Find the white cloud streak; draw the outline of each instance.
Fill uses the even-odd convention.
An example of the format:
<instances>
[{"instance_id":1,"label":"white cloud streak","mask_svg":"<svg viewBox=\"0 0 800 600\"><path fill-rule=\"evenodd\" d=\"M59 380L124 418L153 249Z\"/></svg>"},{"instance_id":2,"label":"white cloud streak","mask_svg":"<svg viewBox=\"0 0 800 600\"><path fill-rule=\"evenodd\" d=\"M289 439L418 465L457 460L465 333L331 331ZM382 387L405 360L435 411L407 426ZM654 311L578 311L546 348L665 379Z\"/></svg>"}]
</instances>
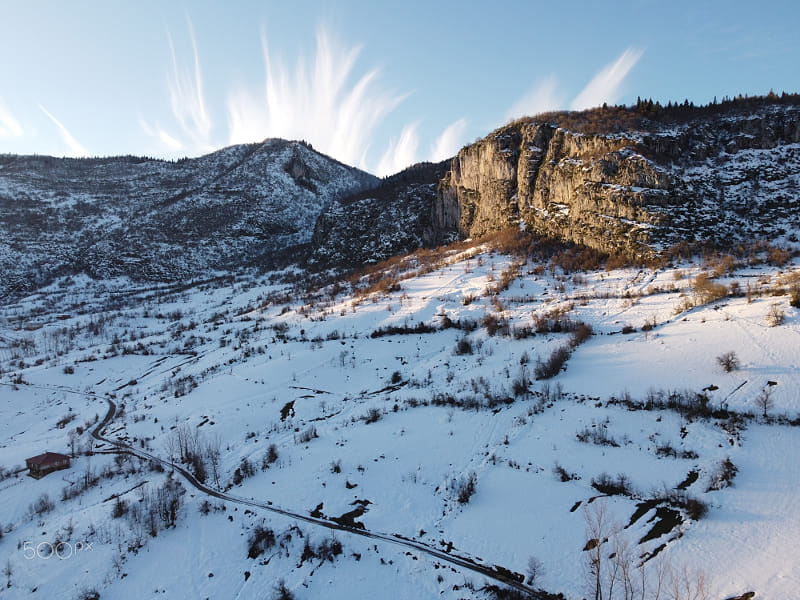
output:
<instances>
[{"instance_id":1,"label":"white cloud streak","mask_svg":"<svg viewBox=\"0 0 800 600\"><path fill-rule=\"evenodd\" d=\"M419 137L418 133L419 123L415 122L404 127L398 140L392 140L379 161L376 174L380 176L390 175L398 172L408 166L417 162L419 142Z\"/></svg>"},{"instance_id":2,"label":"white cloud streak","mask_svg":"<svg viewBox=\"0 0 800 600\"><path fill-rule=\"evenodd\" d=\"M21 137L24 133L22 128L19 123L1 99L0 100L0 137Z\"/></svg>"},{"instance_id":3,"label":"white cloud streak","mask_svg":"<svg viewBox=\"0 0 800 600\"><path fill-rule=\"evenodd\" d=\"M605 102L616 103L622 94L622 88L626 78L645 51L631 47L626 49L615 61L600 69L568 106L573 110L581 110L601 105ZM567 105L566 96L559 88L559 83L556 75L550 75L527 91L507 112L506 118L517 118L523 116L532 116L544 112L564 109Z\"/></svg>"},{"instance_id":4,"label":"white cloud streak","mask_svg":"<svg viewBox=\"0 0 800 600\"><path fill-rule=\"evenodd\" d=\"M431 161L436 162L455 156L464 143L464 135L468 124L466 120L462 118L449 125L439 136L435 141L432 147L430 158Z\"/></svg>"},{"instance_id":5,"label":"white cloud streak","mask_svg":"<svg viewBox=\"0 0 800 600\"><path fill-rule=\"evenodd\" d=\"M139 119L139 124L143 131L147 136L157 138L161 144L170 150L176 152L181 150L184 146L182 142L169 134L162 128L157 125L153 128L140 114Z\"/></svg>"},{"instance_id":6,"label":"white cloud streak","mask_svg":"<svg viewBox=\"0 0 800 600\"><path fill-rule=\"evenodd\" d=\"M58 128L61 139L69 147L69 156L74 157L86 157L90 154L86 148L78 142L65 126L53 115L40 104L39 107L43 112Z\"/></svg>"},{"instance_id":7,"label":"white cloud streak","mask_svg":"<svg viewBox=\"0 0 800 600\"><path fill-rule=\"evenodd\" d=\"M581 110L597 106L605 102L614 103L618 100L621 94L621 87L626 77L643 55L643 50L628 47L616 60L599 71L571 103L571 110Z\"/></svg>"},{"instance_id":8,"label":"white cloud streak","mask_svg":"<svg viewBox=\"0 0 800 600\"><path fill-rule=\"evenodd\" d=\"M203 78L195 35L191 21L187 18L192 49L192 66L179 65L171 33L167 33L171 59L167 83L171 110L184 138L188 138L188 144L180 141L157 126L156 133L160 141L173 149L185 146L189 146L198 151L205 152L213 149L210 139L212 124L203 89Z\"/></svg>"},{"instance_id":9,"label":"white cloud streak","mask_svg":"<svg viewBox=\"0 0 800 600\"><path fill-rule=\"evenodd\" d=\"M299 60L294 69L271 57L266 37L262 34L262 46L265 74L263 89L257 92L241 87L228 95L229 143L246 143L270 137L307 140L320 150L344 162L365 168L370 142L377 126L401 103L406 96L387 92L378 88L379 70L373 69L352 82L356 61L360 53L360 47L342 48L322 28L317 31L314 62ZM406 151L410 133L407 127L396 146Z\"/></svg>"},{"instance_id":10,"label":"white cloud streak","mask_svg":"<svg viewBox=\"0 0 800 600\"><path fill-rule=\"evenodd\" d=\"M558 89L558 81L555 75L551 75L536 84L530 89L511 107L507 114L507 118L515 118L523 116L532 116L540 113L559 109L565 105L565 97Z\"/></svg>"}]
</instances>

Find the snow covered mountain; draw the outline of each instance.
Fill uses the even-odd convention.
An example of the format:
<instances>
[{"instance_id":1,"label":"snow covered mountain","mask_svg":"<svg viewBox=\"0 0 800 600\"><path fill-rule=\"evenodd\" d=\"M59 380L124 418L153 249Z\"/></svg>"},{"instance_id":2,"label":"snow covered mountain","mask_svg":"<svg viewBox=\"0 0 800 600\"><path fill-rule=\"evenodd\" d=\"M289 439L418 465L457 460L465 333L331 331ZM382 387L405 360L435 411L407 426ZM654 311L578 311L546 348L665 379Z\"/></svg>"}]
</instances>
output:
<instances>
[{"instance_id":1,"label":"snow covered mountain","mask_svg":"<svg viewBox=\"0 0 800 600\"><path fill-rule=\"evenodd\" d=\"M310 241L318 215L327 204L337 198L378 184L377 178L321 155L302 143L272 139L260 144L234 146L199 158L171 162L130 157L99 159L57 159L51 157L0 155L0 270L3 274L0 293L34 289L60 275L84 273L97 278L125 275L138 279L173 281L207 276L215 271L234 270L244 265L268 264L274 254Z\"/></svg>"}]
</instances>

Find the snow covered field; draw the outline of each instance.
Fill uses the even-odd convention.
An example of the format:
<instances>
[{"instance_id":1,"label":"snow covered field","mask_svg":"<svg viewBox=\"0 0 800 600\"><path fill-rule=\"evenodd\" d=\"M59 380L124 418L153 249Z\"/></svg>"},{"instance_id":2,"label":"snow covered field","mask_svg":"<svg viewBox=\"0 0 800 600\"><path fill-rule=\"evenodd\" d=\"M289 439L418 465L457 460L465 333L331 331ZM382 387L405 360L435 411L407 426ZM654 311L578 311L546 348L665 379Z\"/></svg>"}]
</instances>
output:
<instances>
[{"instance_id":1,"label":"snow covered field","mask_svg":"<svg viewBox=\"0 0 800 600\"><path fill-rule=\"evenodd\" d=\"M760 598L789 598L800 588L800 571L795 556L800 530L798 495L800 439L800 310L790 305L792 268L742 267L715 281L740 291L703 304L696 278L704 267L690 263L660 270L625 269L569 274L483 249L453 255L445 264L368 295L349 290L304 296L279 279L244 275L177 287L148 288L126 281L64 280L0 312L0 516L3 581L0 597L103 597L278 598L280 582L296 598L491 598L486 576L423 551L426 547L512 574L529 586L574 599L591 596L587 520L602 506L639 557L704 574L708 597L723 599L755 590ZM91 439L90 432L108 409L108 398L118 409L103 435L195 471L201 461L206 485L234 497L385 537L376 539L207 495L177 474L137 457L102 452L111 446ZM46 451L77 453L70 469L35 480L19 472L26 458ZM134 507L156 506L163 497L178 498L174 519L157 511L155 525ZM553 378L535 379L558 348L567 348L568 360ZM256 525L272 531L274 542L252 545ZM739 366L727 373L716 358L733 351ZM532 557L540 568L534 582L528 576ZM419 542L416 550L395 541ZM195 454L194 465L180 459Z\"/></svg>"}]
</instances>

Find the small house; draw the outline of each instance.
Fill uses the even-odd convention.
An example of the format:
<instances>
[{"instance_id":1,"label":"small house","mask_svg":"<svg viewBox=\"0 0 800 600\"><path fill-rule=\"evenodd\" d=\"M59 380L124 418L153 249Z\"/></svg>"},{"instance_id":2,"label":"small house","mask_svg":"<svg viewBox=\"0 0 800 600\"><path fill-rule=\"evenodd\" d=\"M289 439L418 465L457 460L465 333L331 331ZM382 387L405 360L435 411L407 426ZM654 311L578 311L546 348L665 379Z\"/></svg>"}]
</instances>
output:
<instances>
[{"instance_id":1,"label":"small house","mask_svg":"<svg viewBox=\"0 0 800 600\"><path fill-rule=\"evenodd\" d=\"M28 474L32 477L38 479L56 470L66 469L70 467L70 457L63 454L52 452L45 452L45 453L26 459L26 465L29 471Z\"/></svg>"}]
</instances>

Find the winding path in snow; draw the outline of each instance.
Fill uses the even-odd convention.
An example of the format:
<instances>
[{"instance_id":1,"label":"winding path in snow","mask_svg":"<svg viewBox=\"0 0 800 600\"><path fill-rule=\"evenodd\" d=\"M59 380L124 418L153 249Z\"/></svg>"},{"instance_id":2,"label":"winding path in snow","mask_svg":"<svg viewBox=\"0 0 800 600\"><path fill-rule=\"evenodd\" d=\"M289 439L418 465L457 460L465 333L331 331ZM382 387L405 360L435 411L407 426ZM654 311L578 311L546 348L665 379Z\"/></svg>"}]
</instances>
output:
<instances>
[{"instance_id":1,"label":"winding path in snow","mask_svg":"<svg viewBox=\"0 0 800 600\"><path fill-rule=\"evenodd\" d=\"M276 506L271 503L238 497L209 487L197 480L186 468L119 441L103 437L103 431L112 421L116 413L116 404L109 398L102 398L90 392L89 396L108 402L108 410L105 416L91 432L92 437L114 447L116 452L124 452L152 462L158 463L179 473L193 487L205 494L225 501L268 511L331 530L343 532L411 549L442 561L484 576L489 579L516 590L535 600L557 600L562 597L524 585L524 576L498 565L484 565L471 558L457 555L438 549L427 544L396 535L388 534L349 526L325 519L314 517Z\"/></svg>"}]
</instances>

